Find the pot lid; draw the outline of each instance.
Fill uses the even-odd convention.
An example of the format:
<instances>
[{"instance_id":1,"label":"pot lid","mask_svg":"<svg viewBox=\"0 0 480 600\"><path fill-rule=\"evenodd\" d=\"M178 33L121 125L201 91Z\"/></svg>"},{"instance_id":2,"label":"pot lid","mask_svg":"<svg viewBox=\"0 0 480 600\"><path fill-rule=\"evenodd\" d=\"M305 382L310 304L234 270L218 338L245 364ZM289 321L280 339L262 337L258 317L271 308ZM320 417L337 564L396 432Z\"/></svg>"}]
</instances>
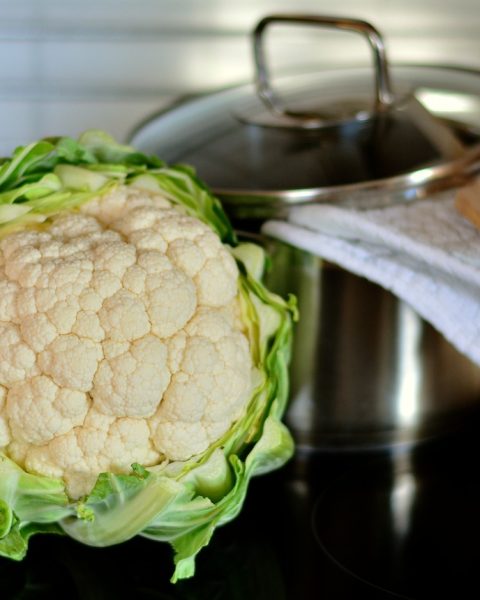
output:
<instances>
[{"instance_id":1,"label":"pot lid","mask_svg":"<svg viewBox=\"0 0 480 600\"><path fill-rule=\"evenodd\" d=\"M369 23L353 19L299 15L273 15L259 21L253 35L257 83L237 87L184 102L142 124L133 135L132 143L143 151L155 154L170 163L188 163L196 168L199 176L221 197L232 216L264 217L282 214L293 204L315 201L337 202L362 208L389 204L395 201L415 198L443 188L460 184L477 172L480 153L480 73L449 67L396 65L390 73L381 36ZM364 35L372 50L374 68L337 69L292 76L279 80L282 98L271 88L264 56L264 31L276 22L312 24L348 30Z\"/></svg>"}]
</instances>

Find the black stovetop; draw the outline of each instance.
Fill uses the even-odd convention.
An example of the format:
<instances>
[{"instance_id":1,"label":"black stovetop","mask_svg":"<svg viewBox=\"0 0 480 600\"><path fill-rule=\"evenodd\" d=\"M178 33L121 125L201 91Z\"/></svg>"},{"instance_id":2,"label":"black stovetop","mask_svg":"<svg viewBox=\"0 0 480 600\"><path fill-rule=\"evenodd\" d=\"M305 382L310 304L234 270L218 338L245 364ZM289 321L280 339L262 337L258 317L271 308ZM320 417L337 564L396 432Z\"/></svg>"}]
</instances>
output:
<instances>
[{"instance_id":1,"label":"black stovetop","mask_svg":"<svg viewBox=\"0 0 480 600\"><path fill-rule=\"evenodd\" d=\"M173 585L169 583L172 566L169 546L138 538L119 546L105 549L87 548L65 537L49 536L33 538L28 556L21 564L0 559L1 599L63 599L100 600L114 598L197 600L323 600L411 598L418 599L448 598L455 599L480 597L478 566L480 559L480 424L474 420L468 427L408 448L355 452L308 452L298 449L290 463L280 471L253 480L243 512L235 521L218 530L209 546L198 556L196 578Z\"/></svg>"}]
</instances>

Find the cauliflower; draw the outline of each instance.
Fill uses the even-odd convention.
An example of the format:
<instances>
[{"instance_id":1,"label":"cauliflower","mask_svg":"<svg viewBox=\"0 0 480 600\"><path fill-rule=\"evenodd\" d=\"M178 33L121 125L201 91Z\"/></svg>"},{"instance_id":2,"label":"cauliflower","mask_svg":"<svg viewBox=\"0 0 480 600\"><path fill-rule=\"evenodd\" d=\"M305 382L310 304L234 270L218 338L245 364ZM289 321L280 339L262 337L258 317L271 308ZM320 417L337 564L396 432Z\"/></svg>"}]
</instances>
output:
<instances>
[{"instance_id":1,"label":"cauliflower","mask_svg":"<svg viewBox=\"0 0 480 600\"><path fill-rule=\"evenodd\" d=\"M10 233L0 240L0 285L7 293L0 308L0 329L4 342L0 348L0 388L2 395L0 442L6 454L30 472L65 479L69 496L75 499L90 492L100 472L128 473L133 462L149 466L168 460L185 460L203 451L223 435L240 414L251 393L252 358L239 316L238 269L231 254L206 224L173 208L162 195L121 185L105 196L92 200L76 211L56 215L46 227Z\"/></svg>"},{"instance_id":2,"label":"cauliflower","mask_svg":"<svg viewBox=\"0 0 480 600\"><path fill-rule=\"evenodd\" d=\"M0 380L0 554L18 559L25 555L30 534L46 531L63 532L87 544L101 546L117 543L138 534L172 543L176 553L175 579L192 575L195 555L208 540L216 526L233 518L240 508L251 476L283 464L292 451L291 438L280 420L285 406L287 387L286 371L295 306L266 291L260 281L264 259L263 250L252 244L239 244L217 200L186 168L169 169L160 161L118 144L101 132L89 132L77 142L68 138L39 142L17 150L13 158L0 163Z\"/></svg>"}]
</instances>

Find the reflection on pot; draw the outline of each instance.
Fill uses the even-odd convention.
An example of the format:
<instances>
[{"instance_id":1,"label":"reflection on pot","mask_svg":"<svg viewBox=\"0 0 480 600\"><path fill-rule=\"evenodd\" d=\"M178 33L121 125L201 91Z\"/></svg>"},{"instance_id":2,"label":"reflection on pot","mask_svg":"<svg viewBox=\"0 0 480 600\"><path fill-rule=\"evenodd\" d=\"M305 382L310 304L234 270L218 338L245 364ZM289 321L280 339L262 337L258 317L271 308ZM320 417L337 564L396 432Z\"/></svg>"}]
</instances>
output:
<instances>
[{"instance_id":1,"label":"reflection on pot","mask_svg":"<svg viewBox=\"0 0 480 600\"><path fill-rule=\"evenodd\" d=\"M356 447L410 442L451 427L468 416L480 403L480 369L449 344L441 335L406 304L381 287L301 250L273 240L268 243L273 265L267 276L269 286L282 295L291 292L298 296L300 317L295 336L291 370L291 405L286 419L299 445L307 447Z\"/></svg>"}]
</instances>

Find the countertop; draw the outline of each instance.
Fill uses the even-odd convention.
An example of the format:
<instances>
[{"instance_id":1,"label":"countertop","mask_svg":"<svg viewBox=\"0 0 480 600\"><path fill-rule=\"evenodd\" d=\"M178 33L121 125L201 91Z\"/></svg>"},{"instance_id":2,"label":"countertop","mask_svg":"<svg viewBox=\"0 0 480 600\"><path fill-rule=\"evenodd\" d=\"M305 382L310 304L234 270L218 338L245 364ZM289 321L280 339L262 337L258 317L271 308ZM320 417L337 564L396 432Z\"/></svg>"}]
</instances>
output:
<instances>
[{"instance_id":1,"label":"countertop","mask_svg":"<svg viewBox=\"0 0 480 600\"><path fill-rule=\"evenodd\" d=\"M391 451L352 453L306 453L299 449L288 465L279 471L253 480L243 511L236 520L216 531L208 547L202 550L197 560L197 573L194 579L171 584L172 556L169 546L137 537L122 545L104 549L89 548L67 538L52 536L32 538L28 557L21 563L0 559L0 581L3 599L106 599L123 597L183 600L272 600L323 600L412 598L417 599L478 597L478 541L480 534L480 478L478 468L478 415L469 426L409 448Z\"/></svg>"}]
</instances>

